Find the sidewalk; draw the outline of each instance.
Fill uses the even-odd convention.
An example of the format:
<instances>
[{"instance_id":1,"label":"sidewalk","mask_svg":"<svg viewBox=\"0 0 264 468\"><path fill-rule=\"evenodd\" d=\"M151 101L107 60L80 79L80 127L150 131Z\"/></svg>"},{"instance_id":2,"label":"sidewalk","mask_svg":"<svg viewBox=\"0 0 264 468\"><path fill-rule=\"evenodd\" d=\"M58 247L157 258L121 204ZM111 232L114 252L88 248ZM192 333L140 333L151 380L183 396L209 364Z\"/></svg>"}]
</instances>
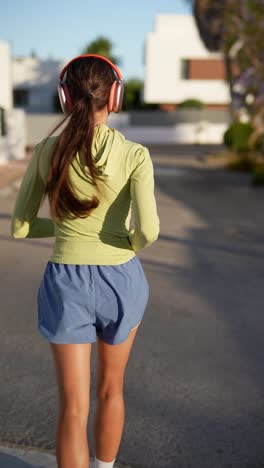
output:
<instances>
[{"instance_id":1,"label":"sidewalk","mask_svg":"<svg viewBox=\"0 0 264 468\"><path fill-rule=\"evenodd\" d=\"M37 450L33 448L21 448L2 446L0 444L0 468L57 468L57 464L56 459L54 452L48 452ZM115 462L114 468L134 468L129 465L121 465ZM93 462L90 462L90 468L93 468Z\"/></svg>"},{"instance_id":2,"label":"sidewalk","mask_svg":"<svg viewBox=\"0 0 264 468\"><path fill-rule=\"evenodd\" d=\"M31 156L31 153L28 153L25 159L19 160L11 160L6 163L0 164L0 195L4 195L9 193L16 187L16 183L19 179L19 182L23 176Z\"/></svg>"}]
</instances>

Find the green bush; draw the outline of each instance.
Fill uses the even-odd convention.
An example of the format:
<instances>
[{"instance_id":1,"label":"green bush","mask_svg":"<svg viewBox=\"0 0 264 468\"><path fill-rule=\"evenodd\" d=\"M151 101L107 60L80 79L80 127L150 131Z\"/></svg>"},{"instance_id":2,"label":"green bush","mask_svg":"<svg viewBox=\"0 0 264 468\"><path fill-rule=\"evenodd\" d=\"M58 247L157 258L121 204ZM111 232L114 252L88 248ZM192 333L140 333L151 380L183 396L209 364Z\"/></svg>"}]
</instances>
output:
<instances>
[{"instance_id":1,"label":"green bush","mask_svg":"<svg viewBox=\"0 0 264 468\"><path fill-rule=\"evenodd\" d=\"M178 104L178 108L184 109L185 108L191 109L189 108L198 109L203 109L204 107L204 106L203 102L197 99L193 98L188 98L190 99L187 99Z\"/></svg>"},{"instance_id":2,"label":"green bush","mask_svg":"<svg viewBox=\"0 0 264 468\"><path fill-rule=\"evenodd\" d=\"M264 164L260 165L259 165L254 168L252 174L252 184L255 185L264 185Z\"/></svg>"},{"instance_id":3,"label":"green bush","mask_svg":"<svg viewBox=\"0 0 264 468\"><path fill-rule=\"evenodd\" d=\"M224 133L223 137L223 141L225 146L232 149L232 144L233 140L232 135L232 126L230 126Z\"/></svg>"},{"instance_id":4,"label":"green bush","mask_svg":"<svg viewBox=\"0 0 264 468\"><path fill-rule=\"evenodd\" d=\"M228 147L232 148L235 152L242 152L250 150L249 143L249 138L253 130L253 126L249 123L237 122L233 122L224 134L224 144Z\"/></svg>"}]
</instances>

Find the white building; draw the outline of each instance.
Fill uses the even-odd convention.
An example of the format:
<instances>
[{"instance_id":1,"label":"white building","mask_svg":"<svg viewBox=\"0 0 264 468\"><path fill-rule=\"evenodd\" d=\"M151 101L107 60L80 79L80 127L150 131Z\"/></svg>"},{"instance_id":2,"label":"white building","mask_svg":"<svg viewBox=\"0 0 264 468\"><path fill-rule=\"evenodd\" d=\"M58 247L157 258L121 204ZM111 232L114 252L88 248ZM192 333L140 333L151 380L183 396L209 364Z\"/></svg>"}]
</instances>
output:
<instances>
[{"instance_id":1,"label":"white building","mask_svg":"<svg viewBox=\"0 0 264 468\"><path fill-rule=\"evenodd\" d=\"M12 89L11 85L12 77L12 69L11 56L10 47L7 42L0 41L0 55L1 75L0 98L0 108L7 110L13 108Z\"/></svg>"},{"instance_id":2,"label":"white building","mask_svg":"<svg viewBox=\"0 0 264 468\"><path fill-rule=\"evenodd\" d=\"M145 103L176 104L190 98L200 99L207 107L219 108L227 106L230 102L228 86L225 81L225 70L222 55L218 53L211 53L206 49L201 40L194 19L192 15L160 15L155 18L155 25L154 32L148 33L145 44L145 75L144 98Z\"/></svg>"},{"instance_id":3,"label":"white building","mask_svg":"<svg viewBox=\"0 0 264 468\"><path fill-rule=\"evenodd\" d=\"M1 72L0 95L0 164L5 164L8 160L15 159L22 159L25 154L26 135L25 120L25 115L23 109L14 109L13 96L13 80L11 50L10 46L8 42L0 41L0 68Z\"/></svg>"},{"instance_id":4,"label":"white building","mask_svg":"<svg viewBox=\"0 0 264 468\"><path fill-rule=\"evenodd\" d=\"M12 68L14 95L14 106L17 108L22 108L28 113L52 113L56 110L57 90L57 85L60 72L64 65L64 62L52 60L41 60L36 57L28 57L18 58L13 58Z\"/></svg>"}]
</instances>

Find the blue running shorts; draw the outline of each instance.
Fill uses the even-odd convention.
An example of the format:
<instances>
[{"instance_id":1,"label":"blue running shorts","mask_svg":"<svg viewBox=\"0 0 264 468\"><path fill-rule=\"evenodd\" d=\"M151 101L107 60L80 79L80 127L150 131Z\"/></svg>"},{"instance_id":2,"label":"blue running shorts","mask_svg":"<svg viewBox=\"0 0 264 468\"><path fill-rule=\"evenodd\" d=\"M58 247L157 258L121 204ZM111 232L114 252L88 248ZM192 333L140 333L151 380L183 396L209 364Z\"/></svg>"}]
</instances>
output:
<instances>
[{"instance_id":1,"label":"blue running shorts","mask_svg":"<svg viewBox=\"0 0 264 468\"><path fill-rule=\"evenodd\" d=\"M139 258L135 255L132 259L122 264L114 265L88 265L64 264L48 261L37 293L38 313L38 330L48 341L62 344L96 342L97 336L109 344L119 344L126 340L131 329L136 327L143 317L149 298L149 285Z\"/></svg>"}]
</instances>

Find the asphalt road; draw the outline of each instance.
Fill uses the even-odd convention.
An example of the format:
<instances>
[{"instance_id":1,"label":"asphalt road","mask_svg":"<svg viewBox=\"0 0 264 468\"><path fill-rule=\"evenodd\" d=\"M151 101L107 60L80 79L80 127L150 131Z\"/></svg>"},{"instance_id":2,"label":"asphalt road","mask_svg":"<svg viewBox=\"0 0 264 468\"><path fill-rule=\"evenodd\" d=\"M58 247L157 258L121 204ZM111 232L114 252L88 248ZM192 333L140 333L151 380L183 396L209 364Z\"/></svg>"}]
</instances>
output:
<instances>
[{"instance_id":1,"label":"asphalt road","mask_svg":"<svg viewBox=\"0 0 264 468\"><path fill-rule=\"evenodd\" d=\"M164 160L157 150L161 167L155 165L157 202L161 225L159 240L138 254L151 287L149 303L143 321L136 337L127 369L125 383L126 423L117 461L139 468L264 468L264 375L263 371L264 353L264 219L263 214L264 188L251 188L249 175L217 170L178 164L171 150ZM1 375L0 402L0 443L30 446L53 451L55 423L57 409L55 376L48 344L39 334L37 328L36 293L46 263L51 252L52 239L35 239L15 240L10 238L10 217L15 193L0 196L1 313L0 322L0 353ZM94 343L92 352L91 405L88 433L92 455L92 421L95 403L96 347ZM46 213L46 205L40 211Z\"/></svg>"}]
</instances>

